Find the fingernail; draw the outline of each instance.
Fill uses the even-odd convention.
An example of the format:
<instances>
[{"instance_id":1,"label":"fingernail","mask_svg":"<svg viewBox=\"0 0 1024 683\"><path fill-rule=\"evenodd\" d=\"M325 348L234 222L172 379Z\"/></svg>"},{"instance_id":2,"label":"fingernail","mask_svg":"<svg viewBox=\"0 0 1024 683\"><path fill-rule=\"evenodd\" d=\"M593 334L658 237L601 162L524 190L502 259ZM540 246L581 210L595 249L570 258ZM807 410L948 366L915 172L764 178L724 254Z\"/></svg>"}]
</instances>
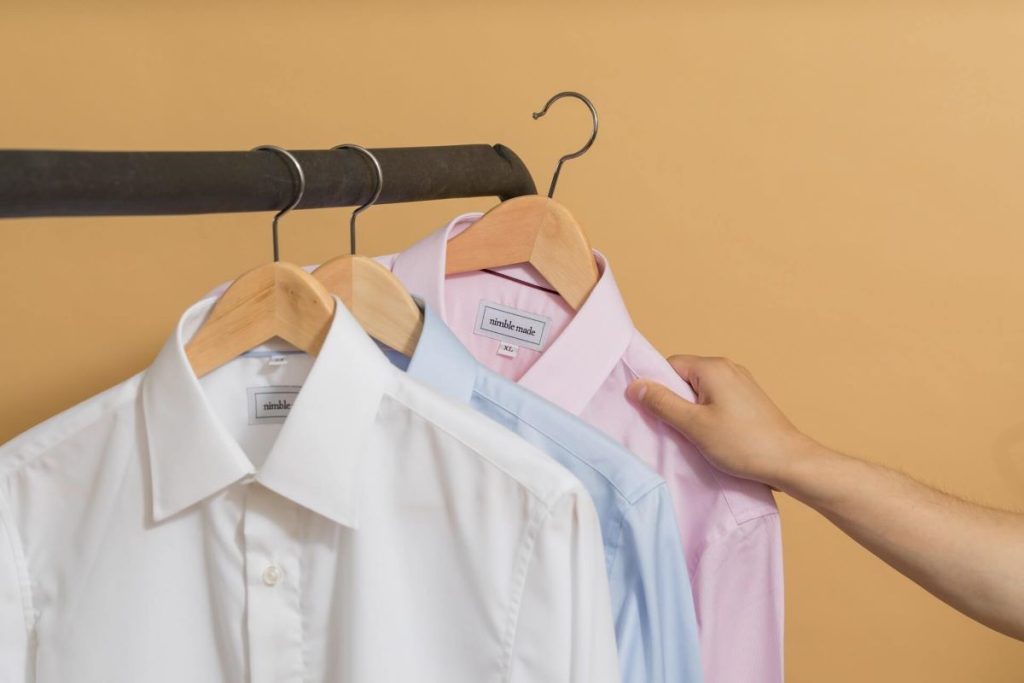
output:
<instances>
[{"instance_id":1,"label":"fingernail","mask_svg":"<svg viewBox=\"0 0 1024 683\"><path fill-rule=\"evenodd\" d=\"M647 391L646 383L641 381L634 381L627 389L627 396L635 401L642 401Z\"/></svg>"}]
</instances>

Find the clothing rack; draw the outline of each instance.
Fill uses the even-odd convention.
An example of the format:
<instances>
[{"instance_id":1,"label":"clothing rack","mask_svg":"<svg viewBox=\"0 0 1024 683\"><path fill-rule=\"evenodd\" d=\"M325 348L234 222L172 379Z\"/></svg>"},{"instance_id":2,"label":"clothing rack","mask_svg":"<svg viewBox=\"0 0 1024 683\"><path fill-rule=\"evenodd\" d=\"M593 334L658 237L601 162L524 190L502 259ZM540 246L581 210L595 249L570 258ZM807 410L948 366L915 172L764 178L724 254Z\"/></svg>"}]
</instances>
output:
<instances>
[{"instance_id":1,"label":"clothing rack","mask_svg":"<svg viewBox=\"0 0 1024 683\"><path fill-rule=\"evenodd\" d=\"M286 207L295 195L296 183L293 172L280 156L264 151L228 152L196 152L0 150L0 217L158 215L269 211ZM379 204L443 199L494 196L503 200L536 193L536 186L523 161L510 149L502 145L473 144L467 145L370 149L382 166L384 182ZM370 199L375 188L375 176L369 162L354 149L293 151L306 176L306 191L297 209L356 206Z\"/></svg>"}]
</instances>

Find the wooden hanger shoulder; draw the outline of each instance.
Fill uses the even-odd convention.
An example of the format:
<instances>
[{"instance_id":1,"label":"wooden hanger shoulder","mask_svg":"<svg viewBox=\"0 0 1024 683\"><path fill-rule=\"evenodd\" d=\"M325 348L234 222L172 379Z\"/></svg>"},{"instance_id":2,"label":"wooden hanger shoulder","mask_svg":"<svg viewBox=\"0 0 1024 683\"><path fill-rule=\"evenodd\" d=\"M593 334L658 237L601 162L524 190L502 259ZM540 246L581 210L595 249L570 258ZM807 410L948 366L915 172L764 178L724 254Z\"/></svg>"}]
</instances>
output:
<instances>
[{"instance_id":1,"label":"wooden hanger shoulder","mask_svg":"<svg viewBox=\"0 0 1024 683\"><path fill-rule=\"evenodd\" d=\"M329 329L335 306L333 298L323 285L299 267L292 264L276 262L259 266L237 278L217 301L207 318L186 346L186 353L196 375L202 376L247 351L275 337L279 337L305 352L314 355L318 352Z\"/></svg>"},{"instance_id":2,"label":"wooden hanger shoulder","mask_svg":"<svg viewBox=\"0 0 1024 683\"><path fill-rule=\"evenodd\" d=\"M389 270L373 259L362 256L343 255L327 261L315 270L313 275L330 292L338 296L368 334L379 341L407 356L412 356L422 330L423 320L422 312L405 288Z\"/></svg>"}]
</instances>

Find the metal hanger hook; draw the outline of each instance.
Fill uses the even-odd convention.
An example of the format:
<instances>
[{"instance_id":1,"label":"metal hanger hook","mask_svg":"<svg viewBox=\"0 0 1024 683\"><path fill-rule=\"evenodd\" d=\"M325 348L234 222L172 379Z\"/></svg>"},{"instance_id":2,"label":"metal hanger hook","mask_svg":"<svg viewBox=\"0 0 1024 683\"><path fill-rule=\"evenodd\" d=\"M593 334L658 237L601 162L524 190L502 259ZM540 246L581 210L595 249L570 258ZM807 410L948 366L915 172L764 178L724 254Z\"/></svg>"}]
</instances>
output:
<instances>
[{"instance_id":1,"label":"metal hanger hook","mask_svg":"<svg viewBox=\"0 0 1024 683\"><path fill-rule=\"evenodd\" d=\"M357 217L365 210L376 203L380 196L383 188L383 175L381 166L377 158L367 149L357 144L347 144L336 145L332 150L349 149L353 149L359 152L365 156L371 161L376 173L376 184L374 193L368 201L353 211L350 217L350 253L355 256L356 250L356 229Z\"/></svg>"},{"instance_id":2,"label":"metal hanger hook","mask_svg":"<svg viewBox=\"0 0 1024 683\"><path fill-rule=\"evenodd\" d=\"M567 97L575 98L583 102L590 111L593 123L593 128L591 136L584 146L575 152L562 156L559 160L552 178L547 197L552 198L558 181L563 164L567 161L580 157L588 151L595 141L598 133L599 125L598 115L595 105L583 94L573 91L563 91L550 98L541 110L532 114L533 119L538 119L546 114L551 106L560 99Z\"/></svg>"},{"instance_id":3,"label":"metal hanger hook","mask_svg":"<svg viewBox=\"0 0 1024 683\"><path fill-rule=\"evenodd\" d=\"M301 165L295 156L284 148L274 145L261 145L250 151L272 151L286 158L291 164L298 179L298 188L293 200L285 207L277 212L272 220L273 261L279 262L279 247L278 226L280 218L294 209L301 201L306 189L306 179Z\"/></svg>"}]
</instances>

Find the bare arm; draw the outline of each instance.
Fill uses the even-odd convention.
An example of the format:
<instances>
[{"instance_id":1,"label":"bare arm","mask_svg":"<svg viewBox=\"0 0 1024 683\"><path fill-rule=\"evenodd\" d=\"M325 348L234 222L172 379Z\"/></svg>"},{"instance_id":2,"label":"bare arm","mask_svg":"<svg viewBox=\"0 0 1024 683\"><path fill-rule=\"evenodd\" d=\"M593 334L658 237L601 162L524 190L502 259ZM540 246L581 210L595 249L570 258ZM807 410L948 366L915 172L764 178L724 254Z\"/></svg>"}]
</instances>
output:
<instances>
[{"instance_id":1,"label":"bare arm","mask_svg":"<svg viewBox=\"0 0 1024 683\"><path fill-rule=\"evenodd\" d=\"M1024 514L1003 511L972 504L926 486L898 472L829 449L798 431L760 388L746 369L724 359L676 356L669 361L698 394L694 405L657 383L641 380L630 386L630 395L693 442L713 465L730 474L767 483L817 510L860 544L937 597L972 618L1007 635L1024 640Z\"/></svg>"}]
</instances>

